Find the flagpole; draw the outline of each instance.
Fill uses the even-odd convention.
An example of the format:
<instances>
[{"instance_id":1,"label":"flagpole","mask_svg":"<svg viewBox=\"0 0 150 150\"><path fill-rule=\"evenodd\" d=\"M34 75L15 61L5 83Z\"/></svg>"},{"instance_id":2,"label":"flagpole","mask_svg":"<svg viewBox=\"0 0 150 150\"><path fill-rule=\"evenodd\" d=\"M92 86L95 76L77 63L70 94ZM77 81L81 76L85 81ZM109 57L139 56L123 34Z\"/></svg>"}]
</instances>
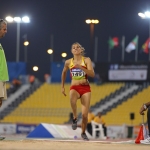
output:
<instances>
[{"instance_id":1,"label":"flagpole","mask_svg":"<svg viewBox=\"0 0 150 150\"><path fill-rule=\"evenodd\" d=\"M150 51L149 44L148 42L148 46L149 58L149 62L150 60ZM150 17L149 19L149 39L150 37Z\"/></svg>"},{"instance_id":2,"label":"flagpole","mask_svg":"<svg viewBox=\"0 0 150 150\"><path fill-rule=\"evenodd\" d=\"M135 62L139 61L138 60L138 44L139 36L137 34L137 44L135 54Z\"/></svg>"},{"instance_id":3,"label":"flagpole","mask_svg":"<svg viewBox=\"0 0 150 150\"><path fill-rule=\"evenodd\" d=\"M125 46L125 36L122 36L122 62L124 62L124 58Z\"/></svg>"},{"instance_id":4,"label":"flagpole","mask_svg":"<svg viewBox=\"0 0 150 150\"><path fill-rule=\"evenodd\" d=\"M97 58L98 48L98 37L95 37L95 44L94 51L95 49L94 54L94 62L97 62Z\"/></svg>"},{"instance_id":5,"label":"flagpole","mask_svg":"<svg viewBox=\"0 0 150 150\"><path fill-rule=\"evenodd\" d=\"M111 62L111 49L108 45L108 62Z\"/></svg>"},{"instance_id":6,"label":"flagpole","mask_svg":"<svg viewBox=\"0 0 150 150\"><path fill-rule=\"evenodd\" d=\"M110 44L108 44L108 62L112 61L111 60L111 51ZM112 37L109 37L109 41L111 38Z\"/></svg>"}]
</instances>

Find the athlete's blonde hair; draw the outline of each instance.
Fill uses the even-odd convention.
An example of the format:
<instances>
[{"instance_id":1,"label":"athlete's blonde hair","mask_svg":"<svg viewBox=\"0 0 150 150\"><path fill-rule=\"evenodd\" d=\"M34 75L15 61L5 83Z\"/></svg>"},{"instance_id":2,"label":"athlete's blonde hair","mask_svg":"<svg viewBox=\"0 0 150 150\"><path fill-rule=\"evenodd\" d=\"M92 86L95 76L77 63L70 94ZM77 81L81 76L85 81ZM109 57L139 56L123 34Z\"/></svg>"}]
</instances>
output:
<instances>
[{"instance_id":1,"label":"athlete's blonde hair","mask_svg":"<svg viewBox=\"0 0 150 150\"><path fill-rule=\"evenodd\" d=\"M85 50L83 46L82 48L82 45L77 42L76 42L72 44L71 48L72 50L73 45L78 45L81 49L82 50L81 55L84 56L85 54Z\"/></svg>"}]
</instances>

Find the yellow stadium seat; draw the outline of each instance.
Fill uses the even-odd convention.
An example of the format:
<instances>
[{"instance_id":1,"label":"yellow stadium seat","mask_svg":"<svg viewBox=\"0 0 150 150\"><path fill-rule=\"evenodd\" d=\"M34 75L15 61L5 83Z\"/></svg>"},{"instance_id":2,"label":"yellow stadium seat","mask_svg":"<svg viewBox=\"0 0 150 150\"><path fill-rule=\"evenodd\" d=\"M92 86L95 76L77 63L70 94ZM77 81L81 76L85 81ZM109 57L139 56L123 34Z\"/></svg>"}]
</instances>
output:
<instances>
[{"instance_id":1,"label":"yellow stadium seat","mask_svg":"<svg viewBox=\"0 0 150 150\"><path fill-rule=\"evenodd\" d=\"M61 86L58 82L58 84L49 84L45 83L39 88L31 95L27 98L12 112L2 120L0 121L3 122L16 122L29 123L33 123L37 124L43 122L47 123L62 124L68 121L70 112L72 111L70 105L69 94L70 84L65 84L65 88L67 96L66 97L62 94L61 93ZM93 105L98 102L105 97L110 95L110 93L114 92L121 87L124 86L124 83L106 83L102 85L100 85L90 84L92 93L91 100L91 105ZM82 112L81 111L81 106L80 101L79 99L77 103L78 113Z\"/></svg>"}]
</instances>

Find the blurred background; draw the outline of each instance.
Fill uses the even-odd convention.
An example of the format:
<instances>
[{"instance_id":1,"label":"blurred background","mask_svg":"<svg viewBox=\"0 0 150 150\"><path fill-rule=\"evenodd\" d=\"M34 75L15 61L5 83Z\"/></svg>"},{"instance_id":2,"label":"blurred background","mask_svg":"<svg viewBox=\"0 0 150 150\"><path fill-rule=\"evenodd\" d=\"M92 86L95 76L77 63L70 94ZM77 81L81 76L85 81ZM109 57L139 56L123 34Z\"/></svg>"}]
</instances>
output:
<instances>
[{"instance_id":1,"label":"blurred background","mask_svg":"<svg viewBox=\"0 0 150 150\"><path fill-rule=\"evenodd\" d=\"M150 81L150 0L134 0L130 1L122 0L78 0L74 1L68 0L25 0L9 0L1 2L0 17L8 21L8 31L5 37L0 40L5 52L9 72L10 80L7 84L7 88L8 100L4 102L0 110L0 133L4 134L13 133L23 133L28 134L37 126L42 123L67 125L71 123L72 116L68 94L65 98L61 93L61 88L60 84L61 78L61 74L65 60L72 57L71 50L71 45L75 42L79 42L85 48L86 56L91 58L96 75L94 79L88 78L91 84L92 94L91 105L90 109L96 115L100 111L105 120L107 128L107 137L114 138L133 138L137 136L137 132L140 126L143 122L147 125L146 114L143 119L139 114L139 110L142 104L149 101ZM70 77L68 71L65 88L69 94ZM79 127L81 116L81 105L78 101L78 109Z\"/></svg>"}]
</instances>

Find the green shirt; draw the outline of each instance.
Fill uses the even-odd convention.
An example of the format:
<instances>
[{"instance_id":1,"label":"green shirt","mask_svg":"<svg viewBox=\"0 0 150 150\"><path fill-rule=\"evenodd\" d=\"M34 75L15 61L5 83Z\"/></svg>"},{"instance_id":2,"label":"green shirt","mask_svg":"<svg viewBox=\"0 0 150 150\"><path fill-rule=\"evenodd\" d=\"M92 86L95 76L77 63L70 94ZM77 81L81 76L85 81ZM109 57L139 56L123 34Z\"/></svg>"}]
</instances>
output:
<instances>
[{"instance_id":1,"label":"green shirt","mask_svg":"<svg viewBox=\"0 0 150 150\"><path fill-rule=\"evenodd\" d=\"M8 71L7 66L5 55L2 45L0 43L0 81L9 81Z\"/></svg>"}]
</instances>

